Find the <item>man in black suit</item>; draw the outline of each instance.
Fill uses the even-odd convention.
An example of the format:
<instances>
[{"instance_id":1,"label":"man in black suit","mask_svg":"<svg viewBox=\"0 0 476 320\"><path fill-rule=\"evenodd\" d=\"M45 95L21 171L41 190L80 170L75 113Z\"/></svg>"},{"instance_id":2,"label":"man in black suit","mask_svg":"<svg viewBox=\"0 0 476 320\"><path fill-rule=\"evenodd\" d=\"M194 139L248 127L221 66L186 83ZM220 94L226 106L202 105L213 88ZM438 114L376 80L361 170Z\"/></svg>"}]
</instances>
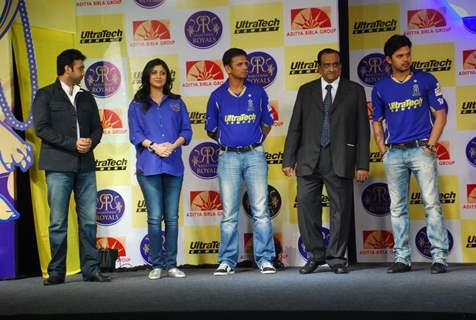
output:
<instances>
[{"instance_id":1,"label":"man in black suit","mask_svg":"<svg viewBox=\"0 0 476 320\"><path fill-rule=\"evenodd\" d=\"M287 135L284 150L283 171L286 176L297 175L298 225L309 259L299 272L305 274L314 272L318 266L327 263L336 274L348 273L347 261L345 255L347 248L352 209L353 178L362 183L368 178L369 162L369 145L370 133L365 92L362 86L351 81L341 78L341 60L340 53L334 49L326 48L318 53L318 68L321 78L302 85L299 89ZM330 238L327 249L325 249L321 231L322 223L322 214L321 197L323 185L326 187L330 201Z\"/></svg>"},{"instance_id":2,"label":"man in black suit","mask_svg":"<svg viewBox=\"0 0 476 320\"><path fill-rule=\"evenodd\" d=\"M42 140L39 161L39 169L45 170L50 212L49 238L50 242L51 260L48 266L49 278L44 280L44 285L53 285L65 282L66 266L67 236L67 225L70 194L74 191L79 228L80 251L82 276L85 281L105 282L111 279L100 273L99 268L98 252L96 248L96 199L97 193L95 169L95 162L93 150L100 141L102 135L102 131L97 104L92 94L80 88L79 85L84 75L84 62L86 58L79 50L69 49L62 52L57 58L57 80L52 84L40 89L35 96L32 107L34 128L37 135Z\"/></svg>"}]
</instances>

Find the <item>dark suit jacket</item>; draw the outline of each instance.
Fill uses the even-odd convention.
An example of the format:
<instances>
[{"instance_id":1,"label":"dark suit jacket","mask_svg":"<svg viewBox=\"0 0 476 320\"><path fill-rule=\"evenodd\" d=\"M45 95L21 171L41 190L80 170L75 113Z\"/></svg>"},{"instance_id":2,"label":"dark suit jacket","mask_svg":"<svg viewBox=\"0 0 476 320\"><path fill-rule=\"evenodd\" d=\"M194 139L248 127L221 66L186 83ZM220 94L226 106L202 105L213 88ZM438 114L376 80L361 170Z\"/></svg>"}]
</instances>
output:
<instances>
[{"instance_id":1,"label":"dark suit jacket","mask_svg":"<svg viewBox=\"0 0 476 320\"><path fill-rule=\"evenodd\" d=\"M35 131L38 137L42 139L39 161L39 168L46 170L68 172L95 171L95 161L93 151L94 147L99 143L102 136L102 129L97 105L95 100L91 93L81 89L76 96L75 100L77 111L73 106L62 88L59 79L56 82L39 90L36 95L32 104L33 122ZM88 153L82 154L76 151L76 142L77 138L76 119L78 119L81 138L91 138L92 142L92 148Z\"/></svg>"},{"instance_id":2,"label":"dark suit jacket","mask_svg":"<svg viewBox=\"0 0 476 320\"><path fill-rule=\"evenodd\" d=\"M345 178L354 178L356 169L369 169L369 146L370 132L365 92L362 86L354 82L341 78L330 112L331 122L330 130L332 162L336 175ZM324 115L324 108L322 95L321 80L317 79L301 86L298 92L285 144L284 151L283 167L292 167L296 165L296 176L302 176L311 175L319 161L321 129Z\"/></svg>"}]
</instances>

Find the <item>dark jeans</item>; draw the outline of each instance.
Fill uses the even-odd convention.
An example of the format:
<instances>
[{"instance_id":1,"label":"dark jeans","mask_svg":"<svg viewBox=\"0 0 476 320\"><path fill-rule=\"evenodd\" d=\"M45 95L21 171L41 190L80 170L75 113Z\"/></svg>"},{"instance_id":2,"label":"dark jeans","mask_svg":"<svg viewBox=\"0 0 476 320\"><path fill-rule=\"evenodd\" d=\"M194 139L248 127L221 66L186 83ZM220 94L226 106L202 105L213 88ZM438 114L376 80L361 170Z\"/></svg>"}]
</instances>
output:
<instances>
[{"instance_id":1,"label":"dark jeans","mask_svg":"<svg viewBox=\"0 0 476 320\"><path fill-rule=\"evenodd\" d=\"M97 195L96 176L94 171L77 173L73 172L68 172L46 171L46 180L48 192L48 202L50 209L50 218L49 235L51 255L51 260L48 266L48 273L50 277L64 278L66 271L67 237L67 228L69 205L71 194L73 190L76 204L76 210L78 217L81 267L83 278L88 278L94 273L99 271L98 252L96 248L96 199Z\"/></svg>"}]
</instances>

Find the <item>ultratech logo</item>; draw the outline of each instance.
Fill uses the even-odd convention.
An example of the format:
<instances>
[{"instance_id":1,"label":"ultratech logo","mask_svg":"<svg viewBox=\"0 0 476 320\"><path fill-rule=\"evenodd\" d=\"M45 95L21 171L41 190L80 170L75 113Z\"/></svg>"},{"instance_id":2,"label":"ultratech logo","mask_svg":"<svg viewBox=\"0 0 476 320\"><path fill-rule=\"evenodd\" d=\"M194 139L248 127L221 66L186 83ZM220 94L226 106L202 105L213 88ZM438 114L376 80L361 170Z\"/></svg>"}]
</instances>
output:
<instances>
[{"instance_id":1,"label":"ultratech logo","mask_svg":"<svg viewBox=\"0 0 476 320\"><path fill-rule=\"evenodd\" d=\"M142 199L137 201L136 209L136 213L147 213L147 209L146 204L144 199Z\"/></svg>"},{"instance_id":2,"label":"ultratech logo","mask_svg":"<svg viewBox=\"0 0 476 320\"><path fill-rule=\"evenodd\" d=\"M284 154L281 152L277 152L273 153L265 152L265 157L268 164L268 165L273 164L282 164L283 162L283 158Z\"/></svg>"},{"instance_id":3,"label":"ultratech logo","mask_svg":"<svg viewBox=\"0 0 476 320\"><path fill-rule=\"evenodd\" d=\"M389 20L385 20L387 21L379 20L372 22L361 21L357 22L354 23L353 32L353 34L371 33L380 32L395 31L397 26L397 20L393 19Z\"/></svg>"},{"instance_id":4,"label":"ultratech logo","mask_svg":"<svg viewBox=\"0 0 476 320\"><path fill-rule=\"evenodd\" d=\"M459 114L476 114L476 101L464 101L461 107L461 113Z\"/></svg>"},{"instance_id":5,"label":"ultratech logo","mask_svg":"<svg viewBox=\"0 0 476 320\"><path fill-rule=\"evenodd\" d=\"M441 204L450 204L455 203L456 199L456 193L454 192L449 192L447 193L440 193L440 200ZM413 192L411 195L410 200L410 204L423 204L423 201L420 192Z\"/></svg>"},{"instance_id":6,"label":"ultratech logo","mask_svg":"<svg viewBox=\"0 0 476 320\"><path fill-rule=\"evenodd\" d=\"M476 248L476 235L469 235L467 241L466 248Z\"/></svg>"},{"instance_id":7,"label":"ultratech logo","mask_svg":"<svg viewBox=\"0 0 476 320\"><path fill-rule=\"evenodd\" d=\"M208 242L198 241L192 241L190 245L189 254L214 254L218 253L219 247L219 242L217 241Z\"/></svg>"},{"instance_id":8,"label":"ultratech logo","mask_svg":"<svg viewBox=\"0 0 476 320\"><path fill-rule=\"evenodd\" d=\"M449 59L443 60L437 60L433 59L429 61L415 61L412 63L412 67L417 70L428 72L447 71L451 70L452 64L452 60L448 58Z\"/></svg>"},{"instance_id":9,"label":"ultratech logo","mask_svg":"<svg viewBox=\"0 0 476 320\"><path fill-rule=\"evenodd\" d=\"M99 32L91 31L82 31L81 34L80 43L101 43L118 42L122 41L122 37L123 31L119 29L115 31L103 30Z\"/></svg>"},{"instance_id":10,"label":"ultratech logo","mask_svg":"<svg viewBox=\"0 0 476 320\"><path fill-rule=\"evenodd\" d=\"M308 62L302 61L293 61L295 62L291 62L290 70L289 74L291 75L308 74L317 73L318 63L317 61Z\"/></svg>"},{"instance_id":11,"label":"ultratech logo","mask_svg":"<svg viewBox=\"0 0 476 320\"><path fill-rule=\"evenodd\" d=\"M207 113L194 111L189 113L189 117L191 122L191 124L204 124L206 121L206 114Z\"/></svg>"},{"instance_id":12,"label":"ultratech logo","mask_svg":"<svg viewBox=\"0 0 476 320\"><path fill-rule=\"evenodd\" d=\"M251 21L245 20L237 21L235 25L235 29L234 33L237 34L250 33L267 32L278 31L279 29L280 21L277 17L276 19L268 20L260 19L255 21Z\"/></svg>"},{"instance_id":13,"label":"ultratech logo","mask_svg":"<svg viewBox=\"0 0 476 320\"><path fill-rule=\"evenodd\" d=\"M381 152L371 152L370 155L369 162L373 163L377 163L382 162L382 157L380 153Z\"/></svg>"},{"instance_id":14,"label":"ultratech logo","mask_svg":"<svg viewBox=\"0 0 476 320\"><path fill-rule=\"evenodd\" d=\"M127 160L128 159L124 158L120 160L115 160L111 158L110 158L106 160L100 160L96 159L96 171L122 171L127 169Z\"/></svg>"}]
</instances>

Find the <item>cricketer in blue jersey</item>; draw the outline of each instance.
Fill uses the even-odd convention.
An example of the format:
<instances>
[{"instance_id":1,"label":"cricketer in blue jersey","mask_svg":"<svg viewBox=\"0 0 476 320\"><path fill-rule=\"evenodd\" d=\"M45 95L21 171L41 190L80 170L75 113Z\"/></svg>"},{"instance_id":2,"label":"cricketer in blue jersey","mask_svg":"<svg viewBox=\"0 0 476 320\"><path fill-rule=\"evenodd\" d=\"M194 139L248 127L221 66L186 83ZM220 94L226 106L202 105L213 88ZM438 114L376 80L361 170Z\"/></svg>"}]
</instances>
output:
<instances>
[{"instance_id":1,"label":"cricketer in blue jersey","mask_svg":"<svg viewBox=\"0 0 476 320\"><path fill-rule=\"evenodd\" d=\"M445 273L447 269L448 241L447 231L444 226L443 214L440 202L436 150L435 146L439 139L446 123L447 104L435 77L427 72L417 72L411 68L411 41L405 35L394 35L387 40L384 47L385 58L392 68L391 75L377 82L372 91L373 125L375 140L382 156L385 169L390 197L391 220L394 238L394 263L387 269L387 273L399 273L411 270L410 224L408 210L408 193L410 174L414 175L420 188L425 210L427 233L431 246L432 263L431 274ZM384 133L383 122L385 122L387 129Z\"/></svg>"},{"instance_id":2,"label":"cricketer in blue jersey","mask_svg":"<svg viewBox=\"0 0 476 320\"><path fill-rule=\"evenodd\" d=\"M262 88L245 80L248 74L248 59L245 51L237 48L231 48L224 53L223 64L228 75L228 80L211 94L208 102L205 129L208 135L220 144L220 152L218 162L218 176L223 212L220 228L221 238L218 257L219 265L213 275L222 276L233 274L238 260L239 251L238 222L240 203L240 191L243 180L245 181L253 217L253 246L255 261L262 274L271 274L277 272L272 262L276 256L268 204L267 164L262 143L274 123L266 92Z\"/></svg>"}]
</instances>

